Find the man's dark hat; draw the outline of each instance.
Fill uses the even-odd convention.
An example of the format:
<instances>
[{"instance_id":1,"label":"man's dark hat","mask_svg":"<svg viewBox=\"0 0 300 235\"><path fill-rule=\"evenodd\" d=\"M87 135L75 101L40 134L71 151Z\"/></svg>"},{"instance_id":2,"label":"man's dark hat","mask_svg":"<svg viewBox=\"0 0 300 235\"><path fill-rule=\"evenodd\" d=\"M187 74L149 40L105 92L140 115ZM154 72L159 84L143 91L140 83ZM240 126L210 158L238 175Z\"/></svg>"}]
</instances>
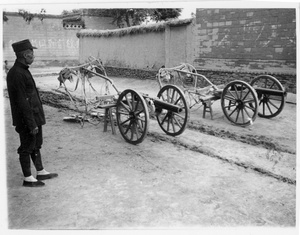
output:
<instances>
[{"instance_id":1,"label":"man's dark hat","mask_svg":"<svg viewBox=\"0 0 300 235\"><path fill-rule=\"evenodd\" d=\"M15 53L27 50L28 49L37 49L36 47L32 46L31 41L30 43L29 39L27 39L17 42L13 43L12 46Z\"/></svg>"}]
</instances>

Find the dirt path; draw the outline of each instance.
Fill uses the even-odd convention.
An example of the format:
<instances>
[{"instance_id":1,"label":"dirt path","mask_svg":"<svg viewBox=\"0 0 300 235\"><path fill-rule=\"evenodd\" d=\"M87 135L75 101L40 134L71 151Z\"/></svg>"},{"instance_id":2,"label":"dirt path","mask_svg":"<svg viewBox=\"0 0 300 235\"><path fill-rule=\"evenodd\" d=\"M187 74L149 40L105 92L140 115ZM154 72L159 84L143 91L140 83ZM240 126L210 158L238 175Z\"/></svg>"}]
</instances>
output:
<instances>
[{"instance_id":1,"label":"dirt path","mask_svg":"<svg viewBox=\"0 0 300 235\"><path fill-rule=\"evenodd\" d=\"M287 104L281 115L273 121L258 118L252 127L242 128L231 125L224 119L217 103L214 104L214 120L200 118L202 109L192 112L190 124L183 134L175 138L167 136L161 131L155 120L151 120L148 136L140 145L134 146L125 142L119 133L112 135L110 131L104 134L102 122L97 125L85 124L82 129L79 124L63 122L63 118L74 111L59 109L45 105L47 124L44 129L44 144L43 153L47 169L59 173L59 178L46 182L46 187L34 190L21 187L22 177L16 153L19 138L10 126L10 112L7 98L5 98L6 145L7 157L9 227L16 229L102 229L153 228L175 228L224 226L295 227L296 220L296 105ZM145 82L128 79L117 79L116 83L121 90L129 86L147 93L151 92L158 93L153 89L148 89L156 84L151 81L145 86ZM51 91L59 85L53 77L37 78L37 86L44 91Z\"/></svg>"}]
</instances>

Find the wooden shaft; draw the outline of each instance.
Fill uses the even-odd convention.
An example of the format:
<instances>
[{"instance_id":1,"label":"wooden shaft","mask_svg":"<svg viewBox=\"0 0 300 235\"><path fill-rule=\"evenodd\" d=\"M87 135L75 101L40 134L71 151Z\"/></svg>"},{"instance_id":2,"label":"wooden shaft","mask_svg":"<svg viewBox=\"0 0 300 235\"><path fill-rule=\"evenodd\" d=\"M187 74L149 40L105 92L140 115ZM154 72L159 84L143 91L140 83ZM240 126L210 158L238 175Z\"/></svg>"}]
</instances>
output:
<instances>
[{"instance_id":1,"label":"wooden shaft","mask_svg":"<svg viewBox=\"0 0 300 235\"><path fill-rule=\"evenodd\" d=\"M90 65L94 62L98 60L96 59L93 60L95 61L88 62L84 64L78 65L79 66L67 67L70 69L76 70Z\"/></svg>"},{"instance_id":2,"label":"wooden shaft","mask_svg":"<svg viewBox=\"0 0 300 235\"><path fill-rule=\"evenodd\" d=\"M117 92L118 93L120 92L118 90L111 79L105 76L95 72L91 70L87 69L83 67L82 69L83 69L95 75L105 79L106 80L110 82L110 83Z\"/></svg>"},{"instance_id":3,"label":"wooden shaft","mask_svg":"<svg viewBox=\"0 0 300 235\"><path fill-rule=\"evenodd\" d=\"M208 80L210 79L208 79L203 75L196 73L185 71L177 69L174 69L175 71L184 73L197 76L204 78L210 85L213 85L211 86L215 89L217 89L217 88L213 83Z\"/></svg>"}]
</instances>

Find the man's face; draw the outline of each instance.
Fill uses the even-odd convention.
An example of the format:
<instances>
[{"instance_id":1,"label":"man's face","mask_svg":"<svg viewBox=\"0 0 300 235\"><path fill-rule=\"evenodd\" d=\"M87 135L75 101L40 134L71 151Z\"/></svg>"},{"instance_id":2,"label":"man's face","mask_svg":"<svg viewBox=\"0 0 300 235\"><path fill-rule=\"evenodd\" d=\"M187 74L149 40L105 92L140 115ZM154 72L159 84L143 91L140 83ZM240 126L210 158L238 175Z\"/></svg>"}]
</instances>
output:
<instances>
[{"instance_id":1,"label":"man's face","mask_svg":"<svg viewBox=\"0 0 300 235\"><path fill-rule=\"evenodd\" d=\"M27 50L24 54L24 56L26 64L30 65L31 64L33 63L35 57L34 54L33 50Z\"/></svg>"}]
</instances>

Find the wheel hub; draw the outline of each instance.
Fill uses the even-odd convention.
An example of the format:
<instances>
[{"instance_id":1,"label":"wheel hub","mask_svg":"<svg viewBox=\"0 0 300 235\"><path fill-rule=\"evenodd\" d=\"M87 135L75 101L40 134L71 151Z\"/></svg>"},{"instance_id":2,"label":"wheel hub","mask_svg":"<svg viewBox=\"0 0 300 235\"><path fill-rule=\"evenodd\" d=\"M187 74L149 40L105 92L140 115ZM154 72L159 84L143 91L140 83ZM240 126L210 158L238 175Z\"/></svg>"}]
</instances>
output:
<instances>
[{"instance_id":1,"label":"wheel hub","mask_svg":"<svg viewBox=\"0 0 300 235\"><path fill-rule=\"evenodd\" d=\"M269 102L269 97L265 95L264 94L262 101L262 102L267 103Z\"/></svg>"},{"instance_id":2,"label":"wheel hub","mask_svg":"<svg viewBox=\"0 0 300 235\"><path fill-rule=\"evenodd\" d=\"M170 118L172 118L174 115L172 111L168 111L167 116Z\"/></svg>"},{"instance_id":3,"label":"wheel hub","mask_svg":"<svg viewBox=\"0 0 300 235\"><path fill-rule=\"evenodd\" d=\"M237 100L237 108L239 109L243 109L245 106L244 102L241 100Z\"/></svg>"},{"instance_id":4,"label":"wheel hub","mask_svg":"<svg viewBox=\"0 0 300 235\"><path fill-rule=\"evenodd\" d=\"M134 113L136 112L131 111L130 110L129 115L130 120L135 120L137 117L138 116Z\"/></svg>"}]
</instances>

